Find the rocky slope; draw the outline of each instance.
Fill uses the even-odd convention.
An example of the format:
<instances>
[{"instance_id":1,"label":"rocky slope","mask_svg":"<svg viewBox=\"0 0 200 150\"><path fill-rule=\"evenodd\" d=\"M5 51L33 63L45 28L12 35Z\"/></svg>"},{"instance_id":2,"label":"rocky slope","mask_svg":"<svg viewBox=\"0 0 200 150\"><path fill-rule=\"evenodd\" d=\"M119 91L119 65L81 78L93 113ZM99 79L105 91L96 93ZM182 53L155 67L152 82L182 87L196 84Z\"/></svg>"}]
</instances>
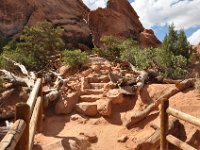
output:
<instances>
[{"instance_id":1,"label":"rocky slope","mask_svg":"<svg viewBox=\"0 0 200 150\"><path fill-rule=\"evenodd\" d=\"M155 47L159 46L160 42L155 36L152 30L148 30L144 29L144 28L139 20L139 17L130 4L127 0L109 0L108 3L107 8L104 9L100 8L94 11L90 11L84 4L81 0L60 0L56 1L50 0L15 0L14 2L11 0L5 0L1 2L0 9L0 37L12 37L17 34L21 32L25 25L30 26L42 21L46 20L51 22L56 25L63 26L64 28L64 39L68 44L69 48L73 47L85 49L85 45L88 47L93 47L93 43L98 46L101 37L105 35L110 35L119 37L124 38L131 38L135 40L139 41L141 47Z\"/></svg>"},{"instance_id":2,"label":"rocky slope","mask_svg":"<svg viewBox=\"0 0 200 150\"><path fill-rule=\"evenodd\" d=\"M85 16L86 17L89 10L83 3L81 0L60 0L56 1L50 0L18 0L14 1L10 0L6 0L1 3L0 8L0 36L7 37L11 37L16 34L21 32L25 25L33 25L39 22L47 20L55 24L55 25L59 25L63 26L65 31L64 34L64 39L76 47L78 47L77 43L84 44L92 48L92 41L91 37L90 30L85 20Z\"/></svg>"},{"instance_id":3,"label":"rocky slope","mask_svg":"<svg viewBox=\"0 0 200 150\"><path fill-rule=\"evenodd\" d=\"M141 47L156 47L160 45L160 41L157 39L152 30L145 30L139 19L139 17L130 4L127 0L109 0L107 6L108 7L104 9L100 8L94 11L91 11L89 15L89 25L94 37L94 44L96 45L100 45L100 39L102 36L109 35L115 36L123 38L130 38L139 41Z\"/></svg>"},{"instance_id":4,"label":"rocky slope","mask_svg":"<svg viewBox=\"0 0 200 150\"><path fill-rule=\"evenodd\" d=\"M100 57L92 56L87 64L88 68L83 71L73 75L73 80L70 80L68 84L68 96L59 101L50 104L46 111L43 131L35 136L34 150L66 150L111 150L109 149L118 150L158 150L155 144L144 144L145 139L150 138L152 134L156 132L152 127L152 125L159 126L160 122L159 117L159 109L156 109L143 120L133 126L129 129L126 128L124 123L134 114L146 108L150 104L154 102L160 97L177 88L174 84L149 84L145 85L137 96L120 94L120 90L109 81L108 72L110 71L118 73L121 71L125 76L135 76L133 72L124 66L114 65L110 62ZM200 105L199 100L200 95L195 89L188 89L178 93L169 99L171 107L197 117L200 117L200 113L198 109ZM200 138L200 133L197 128L183 121L178 124L175 124L172 134L177 137L186 142L198 150L200 146L199 140ZM178 150L170 145L169 150ZM54 109L57 114L64 114L62 115L54 115ZM63 73L62 68L59 73ZM171 116L170 121L174 119Z\"/></svg>"}]
</instances>

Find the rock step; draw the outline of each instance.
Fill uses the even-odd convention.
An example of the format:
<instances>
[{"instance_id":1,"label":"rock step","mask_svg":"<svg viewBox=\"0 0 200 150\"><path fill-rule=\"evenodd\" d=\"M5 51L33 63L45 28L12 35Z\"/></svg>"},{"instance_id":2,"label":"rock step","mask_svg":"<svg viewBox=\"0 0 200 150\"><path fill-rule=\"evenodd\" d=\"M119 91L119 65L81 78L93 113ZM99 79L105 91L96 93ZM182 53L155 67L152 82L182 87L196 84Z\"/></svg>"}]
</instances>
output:
<instances>
[{"instance_id":1,"label":"rock step","mask_svg":"<svg viewBox=\"0 0 200 150\"><path fill-rule=\"evenodd\" d=\"M103 97L103 94L93 95L95 94L92 94L88 95L81 95L80 97L80 101L83 102L95 102Z\"/></svg>"},{"instance_id":2,"label":"rock step","mask_svg":"<svg viewBox=\"0 0 200 150\"><path fill-rule=\"evenodd\" d=\"M109 79L107 75L103 75L99 77L88 77L86 78L88 82L93 83L105 83L109 82Z\"/></svg>"},{"instance_id":3,"label":"rock step","mask_svg":"<svg viewBox=\"0 0 200 150\"><path fill-rule=\"evenodd\" d=\"M93 89L103 89L106 84L107 83L89 83L92 90Z\"/></svg>"},{"instance_id":4,"label":"rock step","mask_svg":"<svg viewBox=\"0 0 200 150\"><path fill-rule=\"evenodd\" d=\"M109 71L110 70L99 70L100 74L104 75L108 75Z\"/></svg>"},{"instance_id":5,"label":"rock step","mask_svg":"<svg viewBox=\"0 0 200 150\"><path fill-rule=\"evenodd\" d=\"M87 89L83 91L83 94L87 95L92 94L98 94L96 95L103 93L104 90L102 89Z\"/></svg>"}]
</instances>

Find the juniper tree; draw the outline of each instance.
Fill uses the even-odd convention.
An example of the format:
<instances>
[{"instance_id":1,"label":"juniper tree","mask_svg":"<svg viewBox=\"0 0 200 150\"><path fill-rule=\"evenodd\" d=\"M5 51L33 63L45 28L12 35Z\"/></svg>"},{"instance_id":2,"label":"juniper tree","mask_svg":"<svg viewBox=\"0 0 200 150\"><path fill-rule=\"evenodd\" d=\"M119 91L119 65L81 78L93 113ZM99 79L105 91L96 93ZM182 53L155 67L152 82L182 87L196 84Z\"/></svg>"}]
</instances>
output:
<instances>
[{"instance_id":1,"label":"juniper tree","mask_svg":"<svg viewBox=\"0 0 200 150\"><path fill-rule=\"evenodd\" d=\"M55 28L52 23L48 22L42 22L30 28L29 27L25 27L20 37L13 42L8 44L9 45L5 46L3 54L25 65L28 69L35 70L41 69L43 67L49 63L53 63L52 62L51 56L54 55L60 50L64 47L64 43L61 37L63 33L63 29L59 28Z\"/></svg>"}]
</instances>

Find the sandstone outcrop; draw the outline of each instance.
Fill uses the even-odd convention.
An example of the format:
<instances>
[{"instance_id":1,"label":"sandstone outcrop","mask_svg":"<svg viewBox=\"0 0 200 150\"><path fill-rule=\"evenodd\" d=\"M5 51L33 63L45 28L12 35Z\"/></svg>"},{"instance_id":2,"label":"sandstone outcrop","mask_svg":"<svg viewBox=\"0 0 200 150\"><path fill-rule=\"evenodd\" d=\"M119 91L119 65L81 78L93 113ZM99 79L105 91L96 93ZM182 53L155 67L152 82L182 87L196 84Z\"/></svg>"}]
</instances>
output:
<instances>
[{"instance_id":1,"label":"sandstone outcrop","mask_svg":"<svg viewBox=\"0 0 200 150\"><path fill-rule=\"evenodd\" d=\"M139 17L130 4L127 0L109 0L106 8L102 9L103 8L97 8L99 9L90 12L89 17L89 26L92 31L94 40L94 45L101 46L100 39L103 35L104 36L110 35L115 37L124 38L122 39L130 38L134 40L139 41L140 45L142 48L147 47L156 47L160 45L161 44L152 31L152 30L145 30L139 19Z\"/></svg>"},{"instance_id":2,"label":"sandstone outcrop","mask_svg":"<svg viewBox=\"0 0 200 150\"><path fill-rule=\"evenodd\" d=\"M92 42L92 38L90 32L91 32L87 24L87 15L90 11L84 4L81 0L61 0L57 1L47 0L16 0L14 1L10 0L6 0L1 2L0 9L0 36L5 38L11 37L19 33L23 30L24 26L29 26L34 25L42 21L48 21L52 22L56 26L62 26L64 29L64 40L68 43L68 47L78 47L82 44L91 47L93 46Z\"/></svg>"},{"instance_id":3,"label":"sandstone outcrop","mask_svg":"<svg viewBox=\"0 0 200 150\"><path fill-rule=\"evenodd\" d=\"M55 113L58 114L67 114L71 113L79 99L79 93L77 92L73 92L75 93L71 93L67 95L67 99L63 100L57 102L55 106Z\"/></svg>"},{"instance_id":4,"label":"sandstone outcrop","mask_svg":"<svg viewBox=\"0 0 200 150\"><path fill-rule=\"evenodd\" d=\"M109 0L108 3L107 8L104 9L100 8L94 11L90 11L88 7L80 0L61 0L57 1L47 0L17 0L13 1L9 0L5 0L1 2L0 9L0 37L6 38L10 38L18 34L22 31L25 26L31 26L43 21L48 21L52 22L56 26L62 26L64 29L64 33L63 38L66 43L68 48L78 48L86 50L93 47L93 44L99 46L101 37L106 35L110 35L121 38L130 38L139 42L142 48L147 47L156 47L160 45L160 41L156 37L152 31L153 30L146 30L140 22L139 17L130 4L127 0Z\"/></svg>"}]
</instances>

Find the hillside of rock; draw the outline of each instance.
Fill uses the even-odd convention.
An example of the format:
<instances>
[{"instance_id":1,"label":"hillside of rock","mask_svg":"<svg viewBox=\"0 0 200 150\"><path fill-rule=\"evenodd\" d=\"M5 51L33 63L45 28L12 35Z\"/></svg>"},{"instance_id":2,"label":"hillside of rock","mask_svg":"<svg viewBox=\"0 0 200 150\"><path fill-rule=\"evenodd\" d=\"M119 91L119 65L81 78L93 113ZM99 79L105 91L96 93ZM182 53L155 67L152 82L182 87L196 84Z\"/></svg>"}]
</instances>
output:
<instances>
[{"instance_id":1,"label":"hillside of rock","mask_svg":"<svg viewBox=\"0 0 200 150\"><path fill-rule=\"evenodd\" d=\"M142 48L147 47L157 47L160 45L160 41L157 39L152 30L146 30L143 26L139 20L139 17L130 4L127 0L109 0L108 3L107 8L104 9L100 8L94 11L90 11L88 7L80 0L60 0L56 1L50 0L19 0L13 1L9 0L5 0L1 2L0 9L0 37L9 38L19 33L23 30L24 26L30 26L42 21L48 21L52 22L55 26L62 26L64 29L64 34L63 38L66 43L68 48L76 48L87 49L87 47L92 48L93 44L99 47L100 43L99 42L101 37L105 35L111 35L116 37L125 38L130 38L139 42Z\"/></svg>"},{"instance_id":2,"label":"hillside of rock","mask_svg":"<svg viewBox=\"0 0 200 150\"><path fill-rule=\"evenodd\" d=\"M161 44L159 40L157 39L152 30L145 30L139 19L139 17L133 8L127 0L109 0L107 4L107 7L103 9L101 8L97 8L99 9L90 12L89 17L89 24L90 28L92 31L94 39L94 44L98 46L100 45L100 39L102 36L109 35L116 37L123 38L130 38L134 40L139 41L140 45L142 48L149 47L157 47Z\"/></svg>"},{"instance_id":3,"label":"hillside of rock","mask_svg":"<svg viewBox=\"0 0 200 150\"><path fill-rule=\"evenodd\" d=\"M50 0L18 0L14 1L10 0L6 0L1 2L0 9L0 36L5 37L11 37L21 32L25 25L29 26L45 20L52 22L54 25L58 25L64 27L64 40L70 44L75 47L79 47L78 43L83 44L89 46L87 47L92 47L92 38L90 32L91 32L89 28L85 19L89 10L84 4L81 0L60 0L56 1ZM67 46L70 47L70 45Z\"/></svg>"}]
</instances>

